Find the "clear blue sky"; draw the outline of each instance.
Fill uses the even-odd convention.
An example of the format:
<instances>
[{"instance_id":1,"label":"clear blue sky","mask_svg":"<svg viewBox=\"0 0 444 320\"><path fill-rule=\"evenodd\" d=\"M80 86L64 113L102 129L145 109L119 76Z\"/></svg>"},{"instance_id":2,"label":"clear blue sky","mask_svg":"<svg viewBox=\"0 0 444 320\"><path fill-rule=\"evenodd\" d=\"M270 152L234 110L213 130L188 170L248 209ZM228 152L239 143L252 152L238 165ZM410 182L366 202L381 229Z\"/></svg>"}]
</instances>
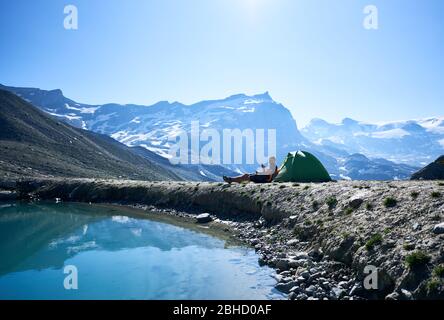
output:
<instances>
[{"instance_id":1,"label":"clear blue sky","mask_svg":"<svg viewBox=\"0 0 444 320\"><path fill-rule=\"evenodd\" d=\"M255 94L267 91L291 110L299 125L307 123L312 117L320 117L330 121L338 121L347 116L366 121L381 121L443 115L444 87L444 1L440 0L147 0L13 0L0 0L0 84L39 87L45 89L61 88L67 96L80 102L99 104L109 102L150 104L163 100L191 103L206 99L222 98L237 93ZM79 9L79 30L69 32L63 28L63 7L74 3ZM362 27L364 5L375 4L379 10L379 31L369 31Z\"/></svg>"}]
</instances>

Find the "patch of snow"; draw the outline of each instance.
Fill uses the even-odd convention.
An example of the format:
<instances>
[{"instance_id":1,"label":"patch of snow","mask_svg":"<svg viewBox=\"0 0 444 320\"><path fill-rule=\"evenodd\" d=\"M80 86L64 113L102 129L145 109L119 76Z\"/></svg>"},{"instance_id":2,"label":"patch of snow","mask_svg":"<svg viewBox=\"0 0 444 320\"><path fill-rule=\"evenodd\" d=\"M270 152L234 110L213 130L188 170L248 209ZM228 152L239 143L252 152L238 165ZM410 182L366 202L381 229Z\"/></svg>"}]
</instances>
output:
<instances>
[{"instance_id":1,"label":"patch of snow","mask_svg":"<svg viewBox=\"0 0 444 320\"><path fill-rule=\"evenodd\" d=\"M113 139L120 141L122 140L120 139L123 139L128 136L128 131L121 131L114 133L110 135Z\"/></svg>"},{"instance_id":2,"label":"patch of snow","mask_svg":"<svg viewBox=\"0 0 444 320\"><path fill-rule=\"evenodd\" d=\"M93 123L96 124L94 123L102 122L110 120L113 116L117 114L118 113L114 112L112 113L101 115L100 115L95 118Z\"/></svg>"},{"instance_id":3,"label":"patch of snow","mask_svg":"<svg viewBox=\"0 0 444 320\"><path fill-rule=\"evenodd\" d=\"M151 134L152 133L140 134L135 134L131 135L126 132L120 132L121 134L119 139L119 142L123 143L127 145L132 146L136 144L136 142L142 141L146 141L150 138Z\"/></svg>"},{"instance_id":4,"label":"patch of snow","mask_svg":"<svg viewBox=\"0 0 444 320\"><path fill-rule=\"evenodd\" d=\"M329 137L325 139L322 140L328 140L334 143L339 144L345 144L344 140L340 137L336 136L333 136Z\"/></svg>"},{"instance_id":5,"label":"patch of snow","mask_svg":"<svg viewBox=\"0 0 444 320\"><path fill-rule=\"evenodd\" d=\"M118 113L114 112L108 114L100 115L91 120L88 121L89 127L93 129L93 131L103 133L105 133L109 130L106 130L108 126L107 120L108 121Z\"/></svg>"},{"instance_id":6,"label":"patch of snow","mask_svg":"<svg viewBox=\"0 0 444 320\"><path fill-rule=\"evenodd\" d=\"M399 129L394 129L383 131L375 132L371 133L371 137L381 139L385 139L402 138L402 137L410 135L410 133L403 129L397 128Z\"/></svg>"},{"instance_id":7,"label":"patch of snow","mask_svg":"<svg viewBox=\"0 0 444 320\"><path fill-rule=\"evenodd\" d=\"M427 129L431 129L442 126L444 123L444 117L435 117L433 118L429 118L418 120L418 124Z\"/></svg>"},{"instance_id":8,"label":"patch of snow","mask_svg":"<svg viewBox=\"0 0 444 320\"><path fill-rule=\"evenodd\" d=\"M179 123L167 128L166 128L168 132L168 136L170 139L174 139L182 135L183 134L187 134L187 132L182 128L182 124L180 123Z\"/></svg>"},{"instance_id":9,"label":"patch of snow","mask_svg":"<svg viewBox=\"0 0 444 320\"><path fill-rule=\"evenodd\" d=\"M144 148L155 153L160 156L167 159L171 159L173 157L169 154L168 150L170 149L164 149L150 146L146 144L139 144L139 146Z\"/></svg>"},{"instance_id":10,"label":"patch of snow","mask_svg":"<svg viewBox=\"0 0 444 320\"><path fill-rule=\"evenodd\" d=\"M429 132L437 133L439 134L443 134L444 132L444 117L428 117L430 118L417 119L407 120L403 120L387 122L377 122L376 124L378 127L391 126L395 128L398 128L412 122L417 124L424 128Z\"/></svg>"},{"instance_id":11,"label":"patch of snow","mask_svg":"<svg viewBox=\"0 0 444 320\"><path fill-rule=\"evenodd\" d=\"M71 121L74 120L80 120L81 118L81 117L74 115L60 115L62 114L53 113L49 112L50 115L62 118L65 118Z\"/></svg>"},{"instance_id":12,"label":"patch of snow","mask_svg":"<svg viewBox=\"0 0 444 320\"><path fill-rule=\"evenodd\" d=\"M253 107L240 107L238 110L245 113L253 113L255 112L255 108Z\"/></svg>"},{"instance_id":13,"label":"patch of snow","mask_svg":"<svg viewBox=\"0 0 444 320\"><path fill-rule=\"evenodd\" d=\"M242 174L244 173L240 170L241 169L237 167L234 171L237 173Z\"/></svg>"},{"instance_id":14,"label":"patch of snow","mask_svg":"<svg viewBox=\"0 0 444 320\"><path fill-rule=\"evenodd\" d=\"M134 123L139 124L141 123L140 118L141 117L136 117L130 121L130 123Z\"/></svg>"},{"instance_id":15,"label":"patch of snow","mask_svg":"<svg viewBox=\"0 0 444 320\"><path fill-rule=\"evenodd\" d=\"M244 103L245 105L252 104L259 104L263 102L263 100L251 99L247 99L249 100L245 100Z\"/></svg>"},{"instance_id":16,"label":"patch of snow","mask_svg":"<svg viewBox=\"0 0 444 320\"><path fill-rule=\"evenodd\" d=\"M82 107L80 113L85 114L93 114L101 107L84 107L83 109Z\"/></svg>"},{"instance_id":17,"label":"patch of snow","mask_svg":"<svg viewBox=\"0 0 444 320\"><path fill-rule=\"evenodd\" d=\"M211 127L212 123L219 121L216 119L214 120L212 120L204 124L200 125L202 128L207 128Z\"/></svg>"},{"instance_id":18,"label":"patch of snow","mask_svg":"<svg viewBox=\"0 0 444 320\"><path fill-rule=\"evenodd\" d=\"M150 141L151 145L157 146L161 146L162 145L162 141L152 140Z\"/></svg>"},{"instance_id":19,"label":"patch of snow","mask_svg":"<svg viewBox=\"0 0 444 320\"><path fill-rule=\"evenodd\" d=\"M348 181L353 180L351 178L342 174L340 174L340 178L344 179L345 180L350 180Z\"/></svg>"},{"instance_id":20,"label":"patch of snow","mask_svg":"<svg viewBox=\"0 0 444 320\"><path fill-rule=\"evenodd\" d=\"M65 102L65 106L67 109L77 111L84 114L93 114L101 107L85 107L81 108L73 107L66 103ZM78 105L77 103L76 105Z\"/></svg>"}]
</instances>

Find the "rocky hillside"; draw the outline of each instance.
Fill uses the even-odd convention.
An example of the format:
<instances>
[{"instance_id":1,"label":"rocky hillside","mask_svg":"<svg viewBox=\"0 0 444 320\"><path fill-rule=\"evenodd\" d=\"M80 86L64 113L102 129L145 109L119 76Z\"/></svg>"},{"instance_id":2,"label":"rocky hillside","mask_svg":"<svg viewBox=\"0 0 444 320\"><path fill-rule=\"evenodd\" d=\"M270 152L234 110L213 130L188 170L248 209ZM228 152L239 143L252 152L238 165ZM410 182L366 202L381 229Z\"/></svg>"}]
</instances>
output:
<instances>
[{"instance_id":1,"label":"rocky hillside","mask_svg":"<svg viewBox=\"0 0 444 320\"><path fill-rule=\"evenodd\" d=\"M181 180L178 176L166 169L136 154L128 147L109 137L73 127L63 122L58 121L12 93L0 89L0 177L11 178L25 176L51 176L80 177L123 178L143 180Z\"/></svg>"},{"instance_id":2,"label":"rocky hillside","mask_svg":"<svg viewBox=\"0 0 444 320\"><path fill-rule=\"evenodd\" d=\"M215 218L232 221L226 223L234 229L239 237L254 246L261 257L260 261L278 269L278 289L288 293L290 299L413 299L444 298L444 181L346 182L316 184L302 184L290 183L262 185L251 184L231 185L221 183L155 182L83 180L71 181L49 180L22 182L15 185L4 182L3 186L19 190L19 194L23 197L46 199L60 198L66 201L107 202L150 206L183 210L196 213L208 212ZM377 266L377 289L366 290L363 285L365 266ZM150 211L155 207L147 207Z\"/></svg>"},{"instance_id":3,"label":"rocky hillside","mask_svg":"<svg viewBox=\"0 0 444 320\"><path fill-rule=\"evenodd\" d=\"M444 156L440 156L437 160L430 164L425 167L412 175L411 179L414 180L444 180Z\"/></svg>"}]
</instances>

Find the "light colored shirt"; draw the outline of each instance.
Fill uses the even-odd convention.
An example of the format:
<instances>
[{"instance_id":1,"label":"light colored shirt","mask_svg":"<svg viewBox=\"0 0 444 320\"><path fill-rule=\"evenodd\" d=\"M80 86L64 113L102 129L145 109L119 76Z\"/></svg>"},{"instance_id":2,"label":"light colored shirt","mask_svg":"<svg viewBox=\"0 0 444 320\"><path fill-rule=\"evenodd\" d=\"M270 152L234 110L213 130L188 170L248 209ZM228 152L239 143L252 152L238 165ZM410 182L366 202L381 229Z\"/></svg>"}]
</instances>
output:
<instances>
[{"instance_id":1,"label":"light colored shirt","mask_svg":"<svg viewBox=\"0 0 444 320\"><path fill-rule=\"evenodd\" d=\"M268 167L262 168L261 167L262 171L258 171L257 174L260 175L272 175L274 174L276 170L276 166L275 166L272 168Z\"/></svg>"}]
</instances>

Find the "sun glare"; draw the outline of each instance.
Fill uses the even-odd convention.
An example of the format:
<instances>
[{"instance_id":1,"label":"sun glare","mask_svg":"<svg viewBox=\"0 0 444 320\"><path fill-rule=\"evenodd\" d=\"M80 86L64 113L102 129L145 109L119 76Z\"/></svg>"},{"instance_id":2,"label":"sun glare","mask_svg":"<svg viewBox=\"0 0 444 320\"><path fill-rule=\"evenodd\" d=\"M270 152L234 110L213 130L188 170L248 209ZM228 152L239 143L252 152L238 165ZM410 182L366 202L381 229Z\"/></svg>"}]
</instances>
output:
<instances>
[{"instance_id":1,"label":"sun glare","mask_svg":"<svg viewBox=\"0 0 444 320\"><path fill-rule=\"evenodd\" d=\"M265 7L271 3L272 3L272 0L242 0L238 2L240 2L242 6L242 8L245 14L245 18L248 18L251 22L256 21L259 17L261 15L265 12Z\"/></svg>"},{"instance_id":2,"label":"sun glare","mask_svg":"<svg viewBox=\"0 0 444 320\"><path fill-rule=\"evenodd\" d=\"M258 8L264 5L269 0L242 0L242 1L247 8L252 9Z\"/></svg>"}]
</instances>

